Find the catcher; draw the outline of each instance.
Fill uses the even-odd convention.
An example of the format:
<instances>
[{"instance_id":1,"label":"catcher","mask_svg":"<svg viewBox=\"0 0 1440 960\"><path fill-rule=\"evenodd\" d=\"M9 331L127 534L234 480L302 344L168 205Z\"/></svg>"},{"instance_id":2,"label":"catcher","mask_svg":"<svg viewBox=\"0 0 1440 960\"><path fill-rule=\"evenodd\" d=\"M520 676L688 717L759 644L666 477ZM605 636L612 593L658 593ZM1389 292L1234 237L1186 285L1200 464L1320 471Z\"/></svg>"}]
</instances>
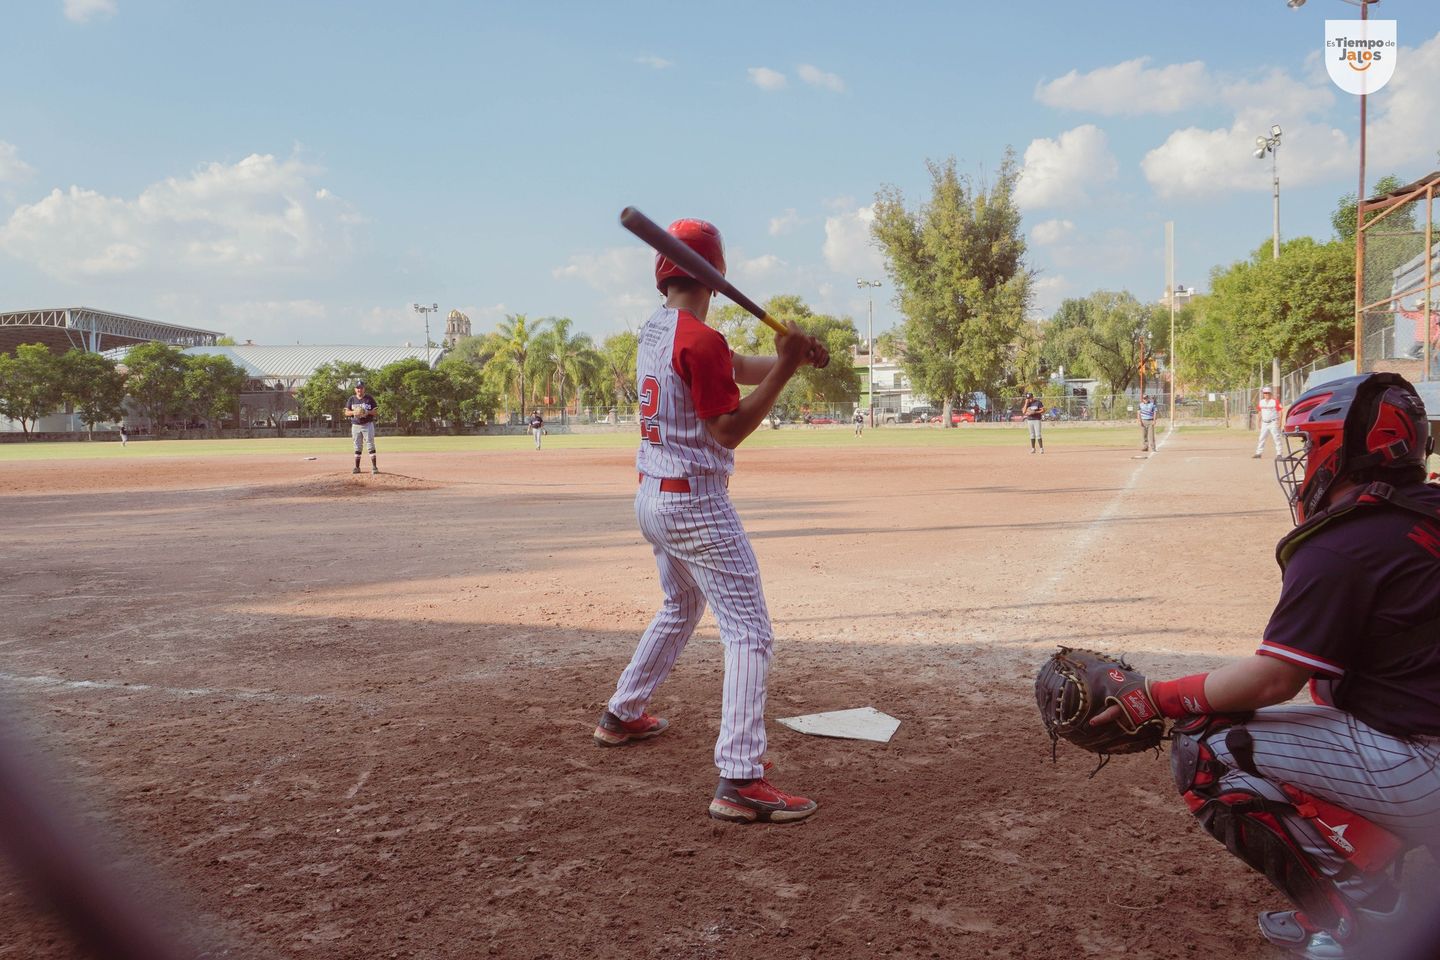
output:
<instances>
[{"instance_id":1,"label":"catcher","mask_svg":"<svg viewBox=\"0 0 1440 960\"><path fill-rule=\"evenodd\" d=\"M1425 483L1426 460L1433 446L1422 402L1408 381L1384 372L1333 381L1302 394L1287 415L1284 432L1288 450L1276 467L1297 525L1276 547L1284 585L1256 655L1208 673L1154 683L1119 665L1047 664L1036 683L1052 731L1068 738L1084 706L1090 713L1076 742L1110 754L1158 736L1156 714L1173 719L1171 761L1178 789L1204 829L1271 882L1299 908L1260 913L1260 930L1267 940L1307 958L1377 957L1401 945L1407 918L1424 919L1424 908L1409 910L1388 869L1406 849L1423 844L1440 853L1440 487ZM1309 682L1313 705L1287 704Z\"/></svg>"}]
</instances>

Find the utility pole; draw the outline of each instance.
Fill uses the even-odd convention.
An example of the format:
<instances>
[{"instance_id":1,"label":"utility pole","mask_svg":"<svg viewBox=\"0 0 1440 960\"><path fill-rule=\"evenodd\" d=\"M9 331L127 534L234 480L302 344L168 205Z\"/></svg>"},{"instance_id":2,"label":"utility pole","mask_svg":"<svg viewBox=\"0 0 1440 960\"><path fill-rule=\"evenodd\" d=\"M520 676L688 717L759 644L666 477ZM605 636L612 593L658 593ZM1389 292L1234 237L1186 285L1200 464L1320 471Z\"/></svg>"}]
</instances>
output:
<instances>
[{"instance_id":1,"label":"utility pole","mask_svg":"<svg viewBox=\"0 0 1440 960\"><path fill-rule=\"evenodd\" d=\"M874 366L875 358L875 350L873 332L873 293L869 294L867 329L868 355L867 361L869 409L870 427L875 428ZM877 288L882 286L882 281L873 281L857 278L857 288Z\"/></svg>"},{"instance_id":2,"label":"utility pole","mask_svg":"<svg viewBox=\"0 0 1440 960\"><path fill-rule=\"evenodd\" d=\"M1174 221L1167 221L1165 230L1167 259L1167 298L1169 302L1170 322L1170 363L1170 381L1169 418L1172 430L1175 422L1176 404L1176 378L1177 366L1176 357L1177 353L1175 332L1176 299L1177 293L1174 281Z\"/></svg>"}]
</instances>

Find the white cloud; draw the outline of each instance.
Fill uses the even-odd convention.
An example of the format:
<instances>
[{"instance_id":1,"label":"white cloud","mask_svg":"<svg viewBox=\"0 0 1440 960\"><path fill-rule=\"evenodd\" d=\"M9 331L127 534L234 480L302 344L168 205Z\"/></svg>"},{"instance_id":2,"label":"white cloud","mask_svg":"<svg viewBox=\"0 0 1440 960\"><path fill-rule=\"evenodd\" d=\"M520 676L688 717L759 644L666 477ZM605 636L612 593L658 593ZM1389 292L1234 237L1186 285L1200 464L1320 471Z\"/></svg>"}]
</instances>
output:
<instances>
[{"instance_id":1,"label":"white cloud","mask_svg":"<svg viewBox=\"0 0 1440 960\"><path fill-rule=\"evenodd\" d=\"M1173 132L1161 146L1147 152L1140 165L1152 188L1162 197L1205 196L1232 190L1270 190L1272 182L1270 157L1255 159L1255 137L1270 127L1255 113L1246 113L1229 128L1209 130L1192 127ZM1281 146L1276 159L1282 187L1314 183L1343 173L1353 166L1353 147L1347 135L1324 124L1285 125Z\"/></svg>"},{"instance_id":2,"label":"white cloud","mask_svg":"<svg viewBox=\"0 0 1440 960\"><path fill-rule=\"evenodd\" d=\"M758 257L742 259L728 265L727 278L740 289L746 291L760 287L772 285L774 280L789 270L789 265L775 254L764 254Z\"/></svg>"},{"instance_id":3,"label":"white cloud","mask_svg":"<svg viewBox=\"0 0 1440 960\"><path fill-rule=\"evenodd\" d=\"M1440 111L1436 107L1435 91L1440 90L1440 31L1434 36L1417 47L1400 49L1395 75L1382 91L1369 97L1370 120L1367 135L1369 169L1378 172L1390 170L1409 172L1399 175L1408 183L1436 167L1436 150L1440 145Z\"/></svg>"},{"instance_id":4,"label":"white cloud","mask_svg":"<svg viewBox=\"0 0 1440 960\"><path fill-rule=\"evenodd\" d=\"M1032 141L1025 151L1024 161L1015 193L1016 202L1023 208L1047 207L1086 201L1088 186L1116 178L1119 165L1109 148L1106 133L1094 125L1086 124L1065 132L1056 139L1043 138Z\"/></svg>"},{"instance_id":5,"label":"white cloud","mask_svg":"<svg viewBox=\"0 0 1440 960\"><path fill-rule=\"evenodd\" d=\"M621 247L612 247L597 253L584 253L572 255L566 265L552 269L552 277L561 280L577 280L601 293L614 294L637 289L654 289L654 251L644 246L632 244Z\"/></svg>"},{"instance_id":6,"label":"white cloud","mask_svg":"<svg viewBox=\"0 0 1440 960\"><path fill-rule=\"evenodd\" d=\"M55 276L112 276L143 271L185 270L192 276L250 277L277 271L297 271L331 262L349 250L351 228L362 220L348 204L310 181L318 171L294 159L279 161L271 155L252 155L234 164L210 163L184 178L169 178L145 188L135 199L111 197L73 185L66 192L57 188L38 202L18 207L0 229L0 250Z\"/></svg>"},{"instance_id":7,"label":"white cloud","mask_svg":"<svg viewBox=\"0 0 1440 960\"><path fill-rule=\"evenodd\" d=\"M790 232L802 222L798 212L793 208L787 208L781 215L770 219L768 230L770 236L779 236Z\"/></svg>"},{"instance_id":8,"label":"white cloud","mask_svg":"<svg viewBox=\"0 0 1440 960\"><path fill-rule=\"evenodd\" d=\"M657 70L669 68L675 65L673 61L656 56L642 56L635 58L635 62L640 64L649 66Z\"/></svg>"},{"instance_id":9,"label":"white cloud","mask_svg":"<svg viewBox=\"0 0 1440 960\"><path fill-rule=\"evenodd\" d=\"M812 65L802 64L797 69L797 73L804 82L811 86L836 92L844 92L845 85L842 79L836 74L825 72Z\"/></svg>"},{"instance_id":10,"label":"white cloud","mask_svg":"<svg viewBox=\"0 0 1440 960\"><path fill-rule=\"evenodd\" d=\"M1200 61L1151 68L1149 57L1142 57L1110 66L1101 67L1084 74L1074 70L1055 80L1038 84L1035 93L1036 99L1051 107L1095 112L1104 115L1128 115L1175 112L1201 102L1211 94L1211 86L1204 63Z\"/></svg>"},{"instance_id":11,"label":"white cloud","mask_svg":"<svg viewBox=\"0 0 1440 960\"><path fill-rule=\"evenodd\" d=\"M1075 226L1071 220L1065 219L1052 219L1038 223L1031 231L1032 238L1036 244L1044 246L1056 244L1073 233Z\"/></svg>"},{"instance_id":12,"label":"white cloud","mask_svg":"<svg viewBox=\"0 0 1440 960\"><path fill-rule=\"evenodd\" d=\"M115 15L118 11L117 0L64 0L63 6L64 16L73 23L86 23L98 16L107 18Z\"/></svg>"},{"instance_id":13,"label":"white cloud","mask_svg":"<svg viewBox=\"0 0 1440 960\"><path fill-rule=\"evenodd\" d=\"M878 279L884 275L884 260L879 250L873 245L871 229L875 216L873 204L857 208L850 208L825 219L825 239L822 250L825 261L831 270L851 276Z\"/></svg>"},{"instance_id":14,"label":"white cloud","mask_svg":"<svg viewBox=\"0 0 1440 960\"><path fill-rule=\"evenodd\" d=\"M33 172L31 167L20 159L18 150L15 146L0 140L0 183L7 182L18 182L28 179Z\"/></svg>"},{"instance_id":15,"label":"white cloud","mask_svg":"<svg viewBox=\"0 0 1440 960\"><path fill-rule=\"evenodd\" d=\"M747 72L752 83L762 89L770 91L782 89L787 85L787 79L784 74L766 67L750 67Z\"/></svg>"},{"instance_id":16,"label":"white cloud","mask_svg":"<svg viewBox=\"0 0 1440 960\"><path fill-rule=\"evenodd\" d=\"M1271 184L1270 160L1254 158L1255 138L1278 122L1284 131L1277 160L1282 188L1343 179L1353 172L1355 161L1354 131L1347 126L1344 130L1332 126L1327 119L1338 98L1317 59L1307 65L1313 76L1302 80L1276 68L1255 79L1218 82L1216 99L1236 112L1231 126L1212 129L1189 127L1178 130L1144 156L1141 166L1146 178L1161 197L1200 197L1232 190L1270 190ZM1440 87L1440 33L1411 48L1401 48L1396 75L1383 91L1371 97L1367 163L1372 170L1394 170L1420 173L1433 168L1435 144L1440 143L1440 115L1433 107L1433 91Z\"/></svg>"},{"instance_id":17,"label":"white cloud","mask_svg":"<svg viewBox=\"0 0 1440 960\"><path fill-rule=\"evenodd\" d=\"M1062 275L1041 275L1034 280L1031 286L1032 299L1030 313L1032 319L1047 318L1053 314L1074 286Z\"/></svg>"},{"instance_id":18,"label":"white cloud","mask_svg":"<svg viewBox=\"0 0 1440 960\"><path fill-rule=\"evenodd\" d=\"M660 295L655 288L654 273L655 253L647 247L633 244L622 247L614 247L595 253L573 254L565 265L551 270L554 279L580 282L599 293L605 315L593 319L610 323L616 327L637 326L660 302Z\"/></svg>"}]
</instances>

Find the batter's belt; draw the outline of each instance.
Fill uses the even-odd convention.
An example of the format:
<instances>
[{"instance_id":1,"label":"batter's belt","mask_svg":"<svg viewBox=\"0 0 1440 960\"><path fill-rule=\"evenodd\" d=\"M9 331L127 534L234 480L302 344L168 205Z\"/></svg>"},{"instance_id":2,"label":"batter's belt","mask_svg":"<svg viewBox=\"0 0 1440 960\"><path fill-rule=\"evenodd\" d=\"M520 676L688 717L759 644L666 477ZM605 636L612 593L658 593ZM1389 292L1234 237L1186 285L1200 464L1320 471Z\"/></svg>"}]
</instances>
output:
<instances>
[{"instance_id":1,"label":"batter's belt","mask_svg":"<svg viewBox=\"0 0 1440 960\"><path fill-rule=\"evenodd\" d=\"M637 475L639 483L643 486L648 479L656 483L660 492L677 493L706 492L706 488L712 488L718 483L721 489L728 489L728 476L708 476L688 478L648 478L642 473Z\"/></svg>"}]
</instances>

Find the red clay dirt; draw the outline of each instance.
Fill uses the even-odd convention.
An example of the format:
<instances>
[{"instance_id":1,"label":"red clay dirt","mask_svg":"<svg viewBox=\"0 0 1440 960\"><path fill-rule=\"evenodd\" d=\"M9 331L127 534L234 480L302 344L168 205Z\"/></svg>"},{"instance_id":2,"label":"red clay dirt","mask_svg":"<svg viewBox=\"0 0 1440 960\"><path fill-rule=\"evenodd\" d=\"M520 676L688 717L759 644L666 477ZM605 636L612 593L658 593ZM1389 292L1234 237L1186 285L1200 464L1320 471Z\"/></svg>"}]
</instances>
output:
<instances>
[{"instance_id":1,"label":"red clay dirt","mask_svg":"<svg viewBox=\"0 0 1440 960\"><path fill-rule=\"evenodd\" d=\"M652 558L633 521L633 456L622 451L385 455L385 475L352 477L343 447L325 463L275 457L0 463L0 512L4 519L0 691L19 702L68 776L64 790L164 875L205 925L209 956L325 958L946 957L1279 957L1257 935L1254 912L1281 899L1198 828L1175 793L1165 755L1118 758L1091 780L1093 758L1061 743L1055 764L1032 697L1035 668L1060 642L1126 653L1141 670L1168 677L1250 653L1279 588L1271 547L1290 522L1268 462L1250 461L1248 435L1177 433L1154 459L1135 460L1128 433L1112 447L1069 447L1058 430L1044 458L1007 448L888 448L880 430L846 448L742 451L732 492L760 559L778 636L768 711L776 783L819 800L818 815L794 827L733 826L706 819L720 696L721 648L709 615L651 709L672 722L663 738L612 751L594 747L589 734L659 596ZM0 957L61 958L79 954L7 875L0 879ZM890 745L802 737L772 718L869 704L903 721Z\"/></svg>"}]
</instances>

